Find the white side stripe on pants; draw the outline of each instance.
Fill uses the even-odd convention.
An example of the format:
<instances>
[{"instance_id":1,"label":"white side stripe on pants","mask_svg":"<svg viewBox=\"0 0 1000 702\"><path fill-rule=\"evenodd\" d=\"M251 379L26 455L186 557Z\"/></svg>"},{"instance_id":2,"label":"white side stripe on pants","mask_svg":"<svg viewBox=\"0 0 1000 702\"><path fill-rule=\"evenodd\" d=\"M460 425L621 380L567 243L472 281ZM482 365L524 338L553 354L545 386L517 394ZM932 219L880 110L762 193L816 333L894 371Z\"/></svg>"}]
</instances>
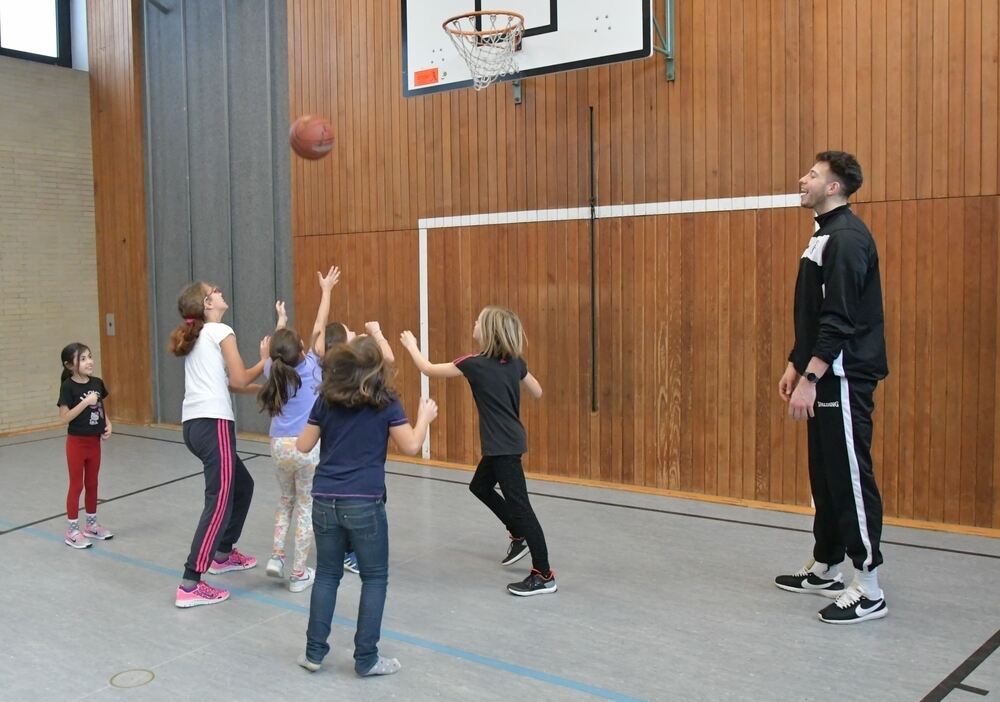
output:
<instances>
[{"instance_id":1,"label":"white side stripe on pants","mask_svg":"<svg viewBox=\"0 0 1000 702\"><path fill-rule=\"evenodd\" d=\"M840 376L841 404L847 453L850 468L852 487L861 539L866 552L863 568L867 572L873 559L872 549L869 536L860 477L860 470L854 443L852 417L850 403L850 390L848 381L846 377Z\"/></svg>"}]
</instances>

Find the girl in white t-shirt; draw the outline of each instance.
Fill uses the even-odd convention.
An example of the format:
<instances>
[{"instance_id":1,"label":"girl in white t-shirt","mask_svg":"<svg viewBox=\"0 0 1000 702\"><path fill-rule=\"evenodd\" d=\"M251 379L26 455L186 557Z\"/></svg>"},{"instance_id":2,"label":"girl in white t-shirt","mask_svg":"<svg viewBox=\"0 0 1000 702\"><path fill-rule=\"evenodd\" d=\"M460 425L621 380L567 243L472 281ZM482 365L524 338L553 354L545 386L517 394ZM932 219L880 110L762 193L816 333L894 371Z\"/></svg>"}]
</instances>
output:
<instances>
[{"instance_id":1,"label":"girl in white t-shirt","mask_svg":"<svg viewBox=\"0 0 1000 702\"><path fill-rule=\"evenodd\" d=\"M183 438L188 449L203 462L205 481L205 502L175 601L177 608L219 603L229 598L228 590L211 586L200 578L205 571L215 574L252 568L257 560L235 549L248 512L253 492L253 479L236 452L235 425L230 393L245 391L262 372L268 353L268 337L260 342L260 361L248 370L241 359L233 329L220 321L228 308L221 289L209 283L195 282L183 289L178 298L178 309L183 320L171 334L169 350L185 360L185 392L182 410Z\"/></svg>"}]
</instances>

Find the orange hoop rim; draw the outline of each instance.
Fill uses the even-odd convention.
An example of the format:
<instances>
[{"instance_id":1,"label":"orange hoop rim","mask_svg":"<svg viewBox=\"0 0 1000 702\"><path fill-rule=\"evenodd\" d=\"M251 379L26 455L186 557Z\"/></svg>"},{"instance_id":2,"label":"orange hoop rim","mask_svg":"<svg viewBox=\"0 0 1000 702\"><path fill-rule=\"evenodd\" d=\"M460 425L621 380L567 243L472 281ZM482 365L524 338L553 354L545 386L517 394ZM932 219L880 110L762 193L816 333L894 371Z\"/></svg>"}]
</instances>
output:
<instances>
[{"instance_id":1,"label":"orange hoop rim","mask_svg":"<svg viewBox=\"0 0 1000 702\"><path fill-rule=\"evenodd\" d=\"M524 16L520 13L509 10L485 10L458 14L445 20L442 24L442 28L451 35L467 37L473 36L482 37L486 36L507 34L517 29L518 24L522 32L524 25ZM517 19L517 24L513 27L509 26L501 29L479 30L471 30L471 31L456 29L449 27L451 23L461 19L479 17L486 15L505 15Z\"/></svg>"}]
</instances>

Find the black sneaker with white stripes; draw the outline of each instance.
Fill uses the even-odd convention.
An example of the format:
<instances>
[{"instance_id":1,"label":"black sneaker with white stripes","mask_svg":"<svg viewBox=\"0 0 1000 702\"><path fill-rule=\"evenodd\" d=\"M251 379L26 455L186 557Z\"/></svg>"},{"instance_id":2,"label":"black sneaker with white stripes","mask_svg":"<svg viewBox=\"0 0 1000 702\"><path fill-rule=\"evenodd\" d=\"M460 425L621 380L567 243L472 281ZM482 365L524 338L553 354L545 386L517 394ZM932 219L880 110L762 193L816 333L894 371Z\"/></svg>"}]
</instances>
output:
<instances>
[{"instance_id":1,"label":"black sneaker with white stripes","mask_svg":"<svg viewBox=\"0 0 1000 702\"><path fill-rule=\"evenodd\" d=\"M818 594L822 596L835 598L841 595L845 589L842 575L838 573L832 577L828 577L829 568L823 569L819 568L813 560L797 572L790 575L780 575L775 578L775 584L778 588L792 592Z\"/></svg>"},{"instance_id":2,"label":"black sneaker with white stripes","mask_svg":"<svg viewBox=\"0 0 1000 702\"><path fill-rule=\"evenodd\" d=\"M525 556L529 553L529 549L526 543L525 539L510 537L510 545L506 555L501 561L501 565L506 566L513 564Z\"/></svg>"},{"instance_id":3,"label":"black sneaker with white stripes","mask_svg":"<svg viewBox=\"0 0 1000 702\"><path fill-rule=\"evenodd\" d=\"M554 593L558 590L555 578L555 572L550 570L548 577L543 576L538 570L532 569L531 573L522 581L509 584L507 587L509 593L517 596L529 596Z\"/></svg>"},{"instance_id":4,"label":"black sneaker with white stripes","mask_svg":"<svg viewBox=\"0 0 1000 702\"><path fill-rule=\"evenodd\" d=\"M819 619L825 623L836 624L851 624L886 617L888 610L884 596L871 600L859 587L851 586L833 602L818 613Z\"/></svg>"}]
</instances>

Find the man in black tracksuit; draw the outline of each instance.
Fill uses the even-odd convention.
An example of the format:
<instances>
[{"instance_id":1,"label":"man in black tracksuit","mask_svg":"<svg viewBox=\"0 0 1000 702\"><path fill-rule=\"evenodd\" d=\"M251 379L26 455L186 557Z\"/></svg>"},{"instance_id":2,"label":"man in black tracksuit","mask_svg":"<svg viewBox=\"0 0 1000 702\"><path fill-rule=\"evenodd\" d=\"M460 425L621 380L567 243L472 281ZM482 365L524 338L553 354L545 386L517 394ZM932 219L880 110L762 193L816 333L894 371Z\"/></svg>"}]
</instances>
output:
<instances>
[{"instance_id":1,"label":"man in black tracksuit","mask_svg":"<svg viewBox=\"0 0 1000 702\"><path fill-rule=\"evenodd\" d=\"M789 414L796 420L807 419L810 481L815 506L813 559L797 573L776 577L777 587L794 592L810 592L838 599L818 613L823 622L846 624L884 617L888 609L875 572L882 561L879 545L882 522L882 503L874 475L871 457L873 397L877 382L887 375L882 297L878 256L874 240L866 225L852 212L847 199L862 185L862 170L853 155L830 150L816 155L817 162L800 181L801 205L814 210L818 226L800 260L794 300L795 345L790 354L788 366L779 383L779 393L789 405ZM839 567L846 554L854 564L855 578L846 588Z\"/></svg>"}]
</instances>

